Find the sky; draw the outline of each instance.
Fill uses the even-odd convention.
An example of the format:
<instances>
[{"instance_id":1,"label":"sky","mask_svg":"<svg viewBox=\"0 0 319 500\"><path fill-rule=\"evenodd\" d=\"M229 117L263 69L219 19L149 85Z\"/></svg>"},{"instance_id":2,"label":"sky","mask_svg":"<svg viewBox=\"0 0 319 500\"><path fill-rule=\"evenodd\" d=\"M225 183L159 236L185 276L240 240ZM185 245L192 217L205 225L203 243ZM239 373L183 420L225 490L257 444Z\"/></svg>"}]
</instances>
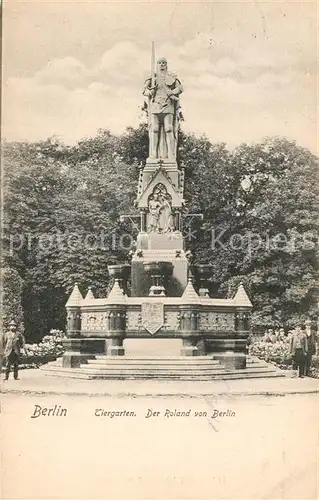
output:
<instances>
[{"instance_id":1,"label":"sky","mask_svg":"<svg viewBox=\"0 0 319 500\"><path fill-rule=\"evenodd\" d=\"M156 57L165 56L168 60L169 70L177 74L185 88L181 100L184 118L183 130L200 135L204 134L214 142L224 142L231 148L243 142L257 142L268 136L284 136L317 153L317 69L316 65L317 43L317 4L313 1L223 1L192 2L185 0L174 1L83 1L29 1L5 0L3 16L3 45L2 136L9 140L42 141L53 135L70 145L85 137L94 136L100 127L121 134L127 126L136 126L141 121L142 91L144 80L150 75L151 41L155 41Z\"/></svg>"}]
</instances>

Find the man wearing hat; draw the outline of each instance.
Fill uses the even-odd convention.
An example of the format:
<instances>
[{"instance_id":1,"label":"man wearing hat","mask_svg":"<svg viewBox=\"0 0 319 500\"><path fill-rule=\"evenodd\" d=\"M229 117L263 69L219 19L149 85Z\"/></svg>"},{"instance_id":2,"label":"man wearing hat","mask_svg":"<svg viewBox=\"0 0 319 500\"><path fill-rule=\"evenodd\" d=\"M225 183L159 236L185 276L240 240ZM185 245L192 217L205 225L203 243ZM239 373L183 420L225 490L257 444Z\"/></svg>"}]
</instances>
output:
<instances>
[{"instance_id":1,"label":"man wearing hat","mask_svg":"<svg viewBox=\"0 0 319 500\"><path fill-rule=\"evenodd\" d=\"M11 366L13 364L13 369L14 379L17 380L18 378L18 367L20 359L21 353L21 349L25 350L25 341L23 335L17 331L17 326L14 320L12 320L9 325L9 331L5 332L3 338L4 358L5 356L6 361L5 380L8 380L10 372Z\"/></svg>"},{"instance_id":2,"label":"man wearing hat","mask_svg":"<svg viewBox=\"0 0 319 500\"><path fill-rule=\"evenodd\" d=\"M299 377L304 377L304 372L306 359L308 348L307 338L301 326L298 326L293 332L290 342L290 351L292 356L293 364L293 369L296 370L299 368Z\"/></svg>"}]
</instances>

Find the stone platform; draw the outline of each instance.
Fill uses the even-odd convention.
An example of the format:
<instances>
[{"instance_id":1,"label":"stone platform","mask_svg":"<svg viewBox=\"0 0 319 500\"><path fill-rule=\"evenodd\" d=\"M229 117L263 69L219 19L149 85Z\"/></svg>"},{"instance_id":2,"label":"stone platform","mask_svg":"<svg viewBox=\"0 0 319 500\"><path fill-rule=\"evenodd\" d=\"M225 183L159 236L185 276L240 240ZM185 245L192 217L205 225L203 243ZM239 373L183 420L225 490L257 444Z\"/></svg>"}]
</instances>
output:
<instances>
[{"instance_id":1,"label":"stone platform","mask_svg":"<svg viewBox=\"0 0 319 500\"><path fill-rule=\"evenodd\" d=\"M194 358L170 356L164 356L124 357L97 356L96 359L89 360L78 368L63 368L61 359L43 366L41 370L49 375L86 379L101 379L110 380L114 379L123 380L146 380L151 379L172 381L176 380L187 381L199 381L220 380L271 377L284 377L283 373L272 365L258 359L248 357L246 369L229 369L224 366L217 360L210 356L198 356Z\"/></svg>"}]
</instances>

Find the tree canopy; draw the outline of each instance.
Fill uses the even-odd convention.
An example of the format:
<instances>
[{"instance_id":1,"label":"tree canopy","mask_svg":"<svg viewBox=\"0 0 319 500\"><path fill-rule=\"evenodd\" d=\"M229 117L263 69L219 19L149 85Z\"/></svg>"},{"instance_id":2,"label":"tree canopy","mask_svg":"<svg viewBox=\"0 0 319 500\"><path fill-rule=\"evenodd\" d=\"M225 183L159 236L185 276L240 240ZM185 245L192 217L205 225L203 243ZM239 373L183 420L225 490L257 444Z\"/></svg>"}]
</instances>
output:
<instances>
[{"instance_id":1,"label":"tree canopy","mask_svg":"<svg viewBox=\"0 0 319 500\"><path fill-rule=\"evenodd\" d=\"M186 247L193 253L195 261L209 261L213 266L211 293L219 297L232 294L239 282L243 282L254 305L252 321L254 327L281 326L291 327L299 321L317 314L319 189L318 158L308 151L283 138L269 138L259 144L251 145L243 144L231 152L223 144L214 144L206 138L180 132L178 153L179 163L185 170L185 197L184 232ZM53 138L37 143L3 143L4 187L3 267L10 268L21 280L25 331L29 340L38 340L51 328L63 328L65 321L64 304L75 281L79 281L83 292L92 285L96 296L105 296L108 286L107 264L125 260L137 231L126 220L120 222L120 215L133 214L140 165L144 163L147 155L147 130L144 124L135 129L130 128L119 137L101 129L96 137L85 139L70 147ZM188 214L203 214L203 222Z\"/></svg>"}]
</instances>

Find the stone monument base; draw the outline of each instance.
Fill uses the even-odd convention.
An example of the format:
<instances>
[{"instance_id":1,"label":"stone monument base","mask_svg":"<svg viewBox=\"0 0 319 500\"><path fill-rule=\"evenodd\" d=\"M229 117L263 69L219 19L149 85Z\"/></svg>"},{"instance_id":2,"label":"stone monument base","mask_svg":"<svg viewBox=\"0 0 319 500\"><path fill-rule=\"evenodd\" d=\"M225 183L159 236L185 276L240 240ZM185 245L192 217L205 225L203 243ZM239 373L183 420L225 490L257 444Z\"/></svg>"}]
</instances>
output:
<instances>
[{"instance_id":1,"label":"stone monument base","mask_svg":"<svg viewBox=\"0 0 319 500\"><path fill-rule=\"evenodd\" d=\"M223 353L217 353L213 355L213 358L217 360L223 365L225 369L234 370L246 369L246 355L243 353L229 352L225 352Z\"/></svg>"},{"instance_id":2,"label":"stone monument base","mask_svg":"<svg viewBox=\"0 0 319 500\"><path fill-rule=\"evenodd\" d=\"M178 250L166 249L158 249L160 250L151 249L143 250L141 255L138 251L134 254L132 261L131 286L131 295L134 297L144 297L149 295L149 290L151 285L151 281L144 269L144 262L159 261L171 262L173 265L173 273L166 290L167 296L174 297L180 297L183 293L187 285L188 267L188 262L183 249Z\"/></svg>"},{"instance_id":3,"label":"stone monument base","mask_svg":"<svg viewBox=\"0 0 319 500\"><path fill-rule=\"evenodd\" d=\"M124 340L124 344L125 354L128 357L153 356L180 356L181 351L182 347L182 339L157 339L151 338L149 339L128 339Z\"/></svg>"}]
</instances>

